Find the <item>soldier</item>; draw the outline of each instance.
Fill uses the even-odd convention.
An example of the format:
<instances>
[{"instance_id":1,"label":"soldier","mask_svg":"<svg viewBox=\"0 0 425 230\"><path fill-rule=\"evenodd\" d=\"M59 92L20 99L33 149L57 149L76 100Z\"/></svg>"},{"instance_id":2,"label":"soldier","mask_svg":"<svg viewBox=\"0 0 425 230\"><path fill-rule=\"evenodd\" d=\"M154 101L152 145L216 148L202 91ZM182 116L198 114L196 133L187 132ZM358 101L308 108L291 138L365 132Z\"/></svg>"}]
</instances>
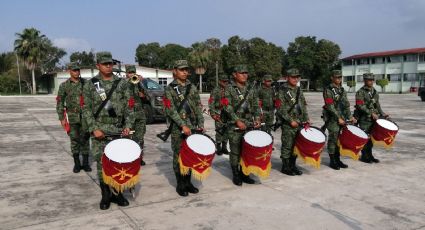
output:
<instances>
[{"instance_id":1,"label":"soldier","mask_svg":"<svg viewBox=\"0 0 425 230\"><path fill-rule=\"evenodd\" d=\"M144 136L146 132L146 118L143 106L143 102L147 99L147 95L143 87L141 87L142 82L142 76L136 75L136 67L133 65L126 65L126 77L129 82L130 91L132 92L132 95L135 100L134 111L135 119L135 123L133 128L135 132L132 139L139 144L142 150L141 159L141 164L142 166L146 164L143 159L144 149ZM130 81L133 77L138 78L139 82L135 84Z\"/></svg>"},{"instance_id":2,"label":"soldier","mask_svg":"<svg viewBox=\"0 0 425 230\"><path fill-rule=\"evenodd\" d=\"M130 128L134 126L134 98L132 98L127 81L121 79L112 73L113 67L113 62L111 52L98 52L96 55L97 67L100 73L88 81L84 86L84 94L85 102L83 112L85 118L87 122L89 132L92 134L92 151L97 164L97 170L102 196L100 203L100 209L104 210L110 208L110 202L116 203L120 206L128 206L129 202L124 197L122 193L115 194L111 193L109 186L104 183L102 176L102 164L101 157L104 149L108 142L104 134L121 132L123 136L128 136Z\"/></svg>"},{"instance_id":3,"label":"soldier","mask_svg":"<svg viewBox=\"0 0 425 230\"><path fill-rule=\"evenodd\" d=\"M262 129L271 135L271 132L274 121L275 120L274 115L275 111L274 102L276 98L277 94L275 90L272 86L272 80L273 80L271 75L265 75L263 78L263 83L261 88L258 92L259 101L260 107L262 111L262 120L265 124L265 125Z\"/></svg>"},{"instance_id":4,"label":"soldier","mask_svg":"<svg viewBox=\"0 0 425 230\"><path fill-rule=\"evenodd\" d=\"M301 89L297 86L300 76L298 69L290 69L288 72L288 86L279 91L278 98L280 106L277 107L277 115L282 122L281 130L282 128L281 143L282 143L281 150L282 167L281 172L291 176L298 175L302 175L302 171L299 170L296 165L296 159L297 157L294 153L294 148L295 138L299 128L304 123L310 123L306 107L307 103Z\"/></svg>"},{"instance_id":5,"label":"soldier","mask_svg":"<svg viewBox=\"0 0 425 230\"><path fill-rule=\"evenodd\" d=\"M252 128L258 128L261 126L260 117L260 111L257 91L255 89L255 84L248 84L248 71L246 65L239 65L234 68L233 74L234 82L230 85L229 85L225 91L225 97L220 101L227 116L229 127L228 125L227 133L229 137L230 147L230 164L232 169L233 177L232 181L236 186L241 186L243 182L249 184L253 184L256 182L241 171L240 161L241 157L241 145L244 132L249 126ZM235 130L236 127L240 130Z\"/></svg>"},{"instance_id":6,"label":"soldier","mask_svg":"<svg viewBox=\"0 0 425 230\"><path fill-rule=\"evenodd\" d=\"M188 136L192 134L192 130L204 131L204 119L202 113L202 106L199 93L196 88L196 86L187 79L189 72L189 67L186 60L177 60L174 64L173 74L174 79L165 89L165 96L163 100L165 112L167 118L170 125L169 129L171 129L171 145L173 152L173 167L177 181L176 192L181 196L188 196L188 193L198 193L199 191L191 182L191 172L187 175L181 175L178 161L179 157L180 149L184 136Z\"/></svg>"},{"instance_id":7,"label":"soldier","mask_svg":"<svg viewBox=\"0 0 425 230\"><path fill-rule=\"evenodd\" d=\"M80 68L79 64L75 62L70 62L67 67L68 71L70 74L70 78L61 84L58 91L56 109L62 126L65 126L66 120L67 118L70 125L70 130L69 134L71 145L71 150L74 160L74 165L73 172L76 173L80 172L81 166L79 154L82 154L83 158L83 162L82 169L87 172L93 171L92 170L89 164L89 133L87 132L87 128L84 124L82 117L82 108L84 103L83 94L83 88L85 81L80 76ZM66 118L63 114L66 109Z\"/></svg>"},{"instance_id":8,"label":"soldier","mask_svg":"<svg viewBox=\"0 0 425 230\"><path fill-rule=\"evenodd\" d=\"M335 170L339 170L341 168L347 168L348 166L342 162L341 163L340 156L339 148L337 145L337 141L340 130L346 123L346 119L353 123L357 123L355 119L352 115L350 111L350 104L347 98L347 94L341 86L341 80L342 76L340 70L334 70L331 79L332 83L324 89L323 96L325 105L323 107L323 119L325 123L321 130L324 131L324 129L328 129L328 140L327 147L330 159L330 167Z\"/></svg>"},{"instance_id":9,"label":"soldier","mask_svg":"<svg viewBox=\"0 0 425 230\"><path fill-rule=\"evenodd\" d=\"M221 99L224 98L225 90L227 86L229 80L227 75L219 75L219 85L212 90L210 96L208 103L209 105L209 112L211 116L215 121L216 137L216 143L217 155L228 154L227 146L228 138L227 133L225 130L226 126L226 122L225 117L222 116L222 107L220 103Z\"/></svg>"},{"instance_id":10,"label":"soldier","mask_svg":"<svg viewBox=\"0 0 425 230\"><path fill-rule=\"evenodd\" d=\"M364 73L363 76L364 82L364 86L357 91L356 96L356 108L354 113L359 122L360 128L364 130L366 133L370 134L373 123L376 120L381 116L387 118L389 117L381 108L379 101L379 95L373 85L375 79L373 73ZM375 158L372 154L373 143L370 138L362 150L360 161L367 163L379 163L379 160Z\"/></svg>"}]
</instances>

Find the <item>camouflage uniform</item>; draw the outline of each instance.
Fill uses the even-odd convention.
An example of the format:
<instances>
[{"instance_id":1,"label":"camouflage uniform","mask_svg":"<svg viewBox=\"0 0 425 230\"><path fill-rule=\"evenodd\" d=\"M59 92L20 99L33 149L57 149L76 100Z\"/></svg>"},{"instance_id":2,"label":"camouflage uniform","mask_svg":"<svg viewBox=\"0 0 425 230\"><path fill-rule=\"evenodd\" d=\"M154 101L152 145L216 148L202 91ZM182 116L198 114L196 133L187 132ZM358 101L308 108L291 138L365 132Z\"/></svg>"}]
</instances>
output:
<instances>
[{"instance_id":1,"label":"camouflage uniform","mask_svg":"<svg viewBox=\"0 0 425 230\"><path fill-rule=\"evenodd\" d=\"M358 120L359 126L363 130L368 134L370 134L372 126L374 122L372 118L372 114L374 113L379 116L384 116L385 114L381 108L379 101L379 95L375 88L373 87L370 88L366 86L364 86L358 90L356 94L356 106L355 116ZM373 142L369 139L369 140L362 150L362 155L360 160L364 162L369 163L373 162L377 163L380 161L372 155ZM365 80L369 79L374 80L374 75L369 73L362 75Z\"/></svg>"},{"instance_id":2,"label":"camouflage uniform","mask_svg":"<svg viewBox=\"0 0 425 230\"><path fill-rule=\"evenodd\" d=\"M135 132L132 136L132 139L139 144L142 149L142 156L143 158L144 150L144 136L146 132L146 117L145 112L143 106L143 101L146 100L147 94L144 89L144 88L138 86L141 82L137 84L134 84L130 82L128 83L129 89L132 93L132 97L135 99L134 111L135 121L134 126L133 128ZM136 73L136 67L133 65L128 65L130 66L126 66L126 73L127 73L131 72ZM143 98L139 96L139 91L140 91L145 95ZM144 162L142 158L142 165L144 165Z\"/></svg>"},{"instance_id":3,"label":"camouflage uniform","mask_svg":"<svg viewBox=\"0 0 425 230\"><path fill-rule=\"evenodd\" d=\"M301 89L298 86L292 87L288 85L288 86L279 91L278 98L280 106L277 107L277 115L282 122L281 130L282 128L281 141L282 144L281 149L281 158L283 163L282 172L289 175L289 174L293 175L294 173L298 175L302 175L302 172L298 170L295 164L296 160L296 156L294 153L294 148L295 138L299 128L294 128L290 126L291 121L297 122L300 124L309 121L306 105L307 105L306 101ZM287 72L292 76L299 76L299 71L295 69L291 69ZM299 94L298 104L295 104L297 100L296 101L298 90Z\"/></svg>"},{"instance_id":4,"label":"camouflage uniform","mask_svg":"<svg viewBox=\"0 0 425 230\"><path fill-rule=\"evenodd\" d=\"M267 132L271 134L272 127L274 123L275 117L275 111L274 102L277 96L277 93L273 87L265 87L263 84L262 89L258 91L258 95L260 103L260 106L263 114L263 118L262 120L265 124L265 126L263 126L262 130ZM272 80L272 76L270 75L265 75L263 79L266 80Z\"/></svg>"},{"instance_id":5,"label":"camouflage uniform","mask_svg":"<svg viewBox=\"0 0 425 230\"><path fill-rule=\"evenodd\" d=\"M228 137L227 132L223 129L226 127L224 127L227 121L225 120L225 116L222 116L221 111L222 113L222 106L220 103L221 100L224 96L225 92L225 88L224 88L220 85L219 85L213 89L210 94L210 97L208 102L209 108L209 112L211 116L219 116L221 121L222 122L216 121L215 122L216 138L216 142L217 154L219 155L224 154L228 154L227 147ZM225 75L220 75L218 80L228 80L228 77Z\"/></svg>"},{"instance_id":6,"label":"camouflage uniform","mask_svg":"<svg viewBox=\"0 0 425 230\"><path fill-rule=\"evenodd\" d=\"M243 174L240 167L241 149L242 140L245 132L235 130L236 126L236 121L240 120L247 126L254 126L253 121L260 121L260 111L258 93L254 87L249 85L254 83L247 82L245 86L239 87L233 81L232 84L228 85L225 91L225 95L221 103L226 114L226 119L228 119L228 123L227 134L229 138L230 148L229 158L233 176L233 183L239 186L243 184L240 182L251 183L249 184L255 183L248 176ZM243 64L235 67L234 72L247 72L247 68ZM242 105L241 102L246 96L246 98ZM236 111L234 107L238 107ZM249 91L247 95L247 90Z\"/></svg>"},{"instance_id":7,"label":"camouflage uniform","mask_svg":"<svg viewBox=\"0 0 425 230\"><path fill-rule=\"evenodd\" d=\"M86 171L91 171L88 160L89 148L89 133L87 132L87 128L84 124L82 117L82 107L84 102L83 97L83 86L85 81L81 78L76 82L72 81L71 78L60 84L59 88L56 100L57 100L56 110L60 121L65 120L64 111L66 108L69 123L71 128L69 134L71 145L71 151L73 155L75 165L74 166L74 171L75 173L79 172L81 167L80 163L79 154L83 154L83 169ZM67 69L74 70L79 70L80 68L77 63L70 63Z\"/></svg>"},{"instance_id":8,"label":"camouflage uniform","mask_svg":"<svg viewBox=\"0 0 425 230\"><path fill-rule=\"evenodd\" d=\"M173 153L173 168L177 181L176 191L182 196L187 196L187 192L196 193L199 191L195 188L194 188L190 181L191 177L190 175L184 176L180 174L180 169L178 160L182 141L185 138L182 134L181 126L186 126L193 130L198 128L203 130L204 126L204 120L202 112L202 106L199 93L195 86L187 79L184 85L180 84L176 78L165 89L165 96L163 100L166 118L172 127L171 134L171 146ZM176 69L181 69L188 68L187 61L185 60L176 60L174 67ZM186 106L183 105L179 112L177 110L184 99L188 89L189 91L187 97Z\"/></svg>"},{"instance_id":9,"label":"camouflage uniform","mask_svg":"<svg viewBox=\"0 0 425 230\"><path fill-rule=\"evenodd\" d=\"M338 123L338 119L347 120L351 120L352 116L350 110L350 104L347 98L347 94L345 89L332 83L324 89L323 96L325 104L323 107L323 118L325 123L324 128L328 129L328 140L327 147L330 158L330 167L334 169L347 168L347 166L340 161L340 157L339 148L337 144L338 137L341 127ZM341 76L340 71L334 71L334 77Z\"/></svg>"}]
</instances>

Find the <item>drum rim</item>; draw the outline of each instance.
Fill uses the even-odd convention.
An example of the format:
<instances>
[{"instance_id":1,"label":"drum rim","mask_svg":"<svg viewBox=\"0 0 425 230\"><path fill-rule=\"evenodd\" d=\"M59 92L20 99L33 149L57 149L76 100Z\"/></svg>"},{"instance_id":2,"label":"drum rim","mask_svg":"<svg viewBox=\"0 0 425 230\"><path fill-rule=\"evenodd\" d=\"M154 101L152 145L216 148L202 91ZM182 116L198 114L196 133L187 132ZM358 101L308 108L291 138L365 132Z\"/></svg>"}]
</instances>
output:
<instances>
[{"instance_id":1,"label":"drum rim","mask_svg":"<svg viewBox=\"0 0 425 230\"><path fill-rule=\"evenodd\" d=\"M243 137L243 140L248 144L254 147L258 147L259 148L269 146L271 144L273 144L273 140L272 136L268 133L262 130L251 130L247 132L246 132ZM248 142L245 138L247 134L254 132L255 131L259 131L261 133L267 134L267 135L270 139L270 143L263 146L261 146L253 145L253 144Z\"/></svg>"},{"instance_id":2,"label":"drum rim","mask_svg":"<svg viewBox=\"0 0 425 230\"><path fill-rule=\"evenodd\" d=\"M203 134L195 133L196 134L192 134L187 137L185 141L186 141L187 146L194 152L197 154L203 155L207 156L208 155L214 154L216 152L216 148L213 140L208 136ZM200 153L196 151L191 147L189 142L188 139L193 138L196 136L202 136L202 138L207 138L210 143L211 145L212 143L212 151L214 152L208 153Z\"/></svg>"},{"instance_id":3,"label":"drum rim","mask_svg":"<svg viewBox=\"0 0 425 230\"><path fill-rule=\"evenodd\" d=\"M136 160L140 157L141 149L139 145L134 141L130 139L126 138L120 138L109 142L104 148L103 153L108 159L118 163L128 163L132 162ZM134 153L130 153L135 156L134 157L126 159L127 160L119 162L115 159L113 159L114 157L110 155L109 151L107 151L112 145L110 144L122 142L124 141L127 147L129 143L131 143L135 149L134 148ZM107 147L110 146L109 148Z\"/></svg>"},{"instance_id":4,"label":"drum rim","mask_svg":"<svg viewBox=\"0 0 425 230\"><path fill-rule=\"evenodd\" d=\"M364 139L368 139L368 136L366 132L359 127L354 125L348 124L347 123L346 128L347 130L354 135L360 138ZM349 128L349 127L353 127L362 132L363 135L364 133L364 137L360 136L357 135L352 132Z\"/></svg>"},{"instance_id":5,"label":"drum rim","mask_svg":"<svg viewBox=\"0 0 425 230\"><path fill-rule=\"evenodd\" d=\"M376 122L377 124L381 126L381 127L386 129L389 130L393 131L397 131L399 130L399 126L394 122L388 119L380 118L381 119L377 119ZM380 120L391 123L392 124L394 124L397 129L396 130L387 128L388 127L385 127L378 123L378 121L382 121Z\"/></svg>"},{"instance_id":6,"label":"drum rim","mask_svg":"<svg viewBox=\"0 0 425 230\"><path fill-rule=\"evenodd\" d=\"M325 143L326 141L327 136L326 135L320 128L314 126L310 126L307 128L312 128L317 130L318 131L323 135L324 139L324 141L322 142L318 142L307 139L301 132L306 128L301 128L299 131L300 135L301 135L309 141L319 144Z\"/></svg>"}]
</instances>

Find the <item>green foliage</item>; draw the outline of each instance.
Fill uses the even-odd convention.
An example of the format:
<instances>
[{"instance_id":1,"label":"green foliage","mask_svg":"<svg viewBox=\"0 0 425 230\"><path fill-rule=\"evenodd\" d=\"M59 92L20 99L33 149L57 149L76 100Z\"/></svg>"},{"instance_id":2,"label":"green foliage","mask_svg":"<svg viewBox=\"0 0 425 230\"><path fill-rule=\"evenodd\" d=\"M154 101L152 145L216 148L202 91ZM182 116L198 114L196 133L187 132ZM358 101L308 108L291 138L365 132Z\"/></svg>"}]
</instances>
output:
<instances>
[{"instance_id":1,"label":"green foliage","mask_svg":"<svg viewBox=\"0 0 425 230\"><path fill-rule=\"evenodd\" d=\"M140 65L153 68L171 69L175 60L182 59L186 59L190 49L177 44L168 44L162 47L158 43L154 42L156 43L141 44L137 47L136 52L136 60Z\"/></svg>"},{"instance_id":2,"label":"green foliage","mask_svg":"<svg viewBox=\"0 0 425 230\"><path fill-rule=\"evenodd\" d=\"M356 81L352 80L353 81L347 81L347 85L350 89L351 88L356 86Z\"/></svg>"},{"instance_id":3,"label":"green foliage","mask_svg":"<svg viewBox=\"0 0 425 230\"><path fill-rule=\"evenodd\" d=\"M8 75L0 75L0 94L8 94L19 93L19 83L17 79Z\"/></svg>"},{"instance_id":4,"label":"green foliage","mask_svg":"<svg viewBox=\"0 0 425 230\"><path fill-rule=\"evenodd\" d=\"M294 42L289 43L286 56L289 67L299 69L303 78L310 79L312 88L315 89L321 86L327 77L329 78L332 69L339 65L339 56L341 53L339 46L331 41L323 39L316 41L316 37L310 36L305 37L301 36L296 38Z\"/></svg>"},{"instance_id":5,"label":"green foliage","mask_svg":"<svg viewBox=\"0 0 425 230\"><path fill-rule=\"evenodd\" d=\"M4 53L0 54L0 74L5 73L9 71L13 68L15 68L16 62L16 57L14 53L12 52L6 52L8 53Z\"/></svg>"},{"instance_id":6,"label":"green foliage","mask_svg":"<svg viewBox=\"0 0 425 230\"><path fill-rule=\"evenodd\" d=\"M385 89L385 85L386 87L389 83L388 79L384 78L382 79L376 80L376 84L380 86L382 90L383 93Z\"/></svg>"},{"instance_id":7,"label":"green foliage","mask_svg":"<svg viewBox=\"0 0 425 230\"><path fill-rule=\"evenodd\" d=\"M70 55L70 62L76 62L80 63L81 68L94 68L96 64L95 57L94 53L92 51L88 52L84 51L82 52L75 52Z\"/></svg>"}]
</instances>

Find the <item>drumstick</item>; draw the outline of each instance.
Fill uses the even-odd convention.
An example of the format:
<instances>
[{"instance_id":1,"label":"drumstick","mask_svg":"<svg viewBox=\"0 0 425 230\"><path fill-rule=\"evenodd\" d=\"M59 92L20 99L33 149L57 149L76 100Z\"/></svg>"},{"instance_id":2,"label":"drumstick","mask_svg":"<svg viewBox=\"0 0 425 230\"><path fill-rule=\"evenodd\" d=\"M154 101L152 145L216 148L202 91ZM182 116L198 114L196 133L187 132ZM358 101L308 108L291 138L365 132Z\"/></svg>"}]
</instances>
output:
<instances>
[{"instance_id":1,"label":"drumstick","mask_svg":"<svg viewBox=\"0 0 425 230\"><path fill-rule=\"evenodd\" d=\"M241 129L237 127L233 129L235 130L236 131L240 130ZM247 128L254 128L254 127L252 124L251 126L247 126ZM264 123L260 123L260 126L264 126L266 124Z\"/></svg>"}]
</instances>

